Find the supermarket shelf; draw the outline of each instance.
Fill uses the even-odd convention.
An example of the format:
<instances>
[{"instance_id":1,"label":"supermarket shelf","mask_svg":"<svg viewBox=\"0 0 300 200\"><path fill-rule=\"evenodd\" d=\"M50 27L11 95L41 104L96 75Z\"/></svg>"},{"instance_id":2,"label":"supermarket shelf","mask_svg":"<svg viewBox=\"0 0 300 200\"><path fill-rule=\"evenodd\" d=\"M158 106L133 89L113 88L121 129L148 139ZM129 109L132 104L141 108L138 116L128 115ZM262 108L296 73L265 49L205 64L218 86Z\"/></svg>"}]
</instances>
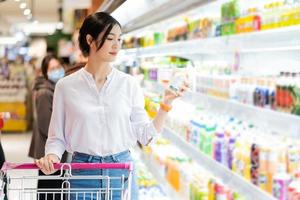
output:
<instances>
[{"instance_id":1,"label":"supermarket shelf","mask_svg":"<svg viewBox=\"0 0 300 200\"><path fill-rule=\"evenodd\" d=\"M206 108L210 111L220 114L229 115L237 118L240 120L246 121L255 125L270 133L275 136L281 136L299 140L300 138L300 117L295 115L290 114L272 110L258 107L226 99L224 99L200 93L194 92L187 92L182 98L183 101L196 105L200 105ZM160 84L153 81L145 81L144 85L147 90L158 93L162 94L164 87Z\"/></svg>"},{"instance_id":2,"label":"supermarket shelf","mask_svg":"<svg viewBox=\"0 0 300 200\"><path fill-rule=\"evenodd\" d=\"M237 51L241 53L249 53L270 52L277 51L281 52L288 51L300 51L300 25L283 28L273 29L274 30L261 31L236 35L193 40L176 42L155 46L154 47L138 48L123 50L126 57L130 56L133 57L142 57L165 56L171 55L184 57L185 55L196 54L216 54L233 53Z\"/></svg>"},{"instance_id":3,"label":"supermarket shelf","mask_svg":"<svg viewBox=\"0 0 300 200\"><path fill-rule=\"evenodd\" d=\"M231 188L238 192L242 195L248 200L276 200L271 195L263 191L251 183L247 181L242 177L236 174L227 168L211 158L210 158L198 150L193 146L183 140L169 129L165 128L162 134L165 138L171 141L179 147L184 153L188 155L202 167L210 172L215 176L223 181L223 183L227 185Z\"/></svg>"},{"instance_id":4,"label":"supermarket shelf","mask_svg":"<svg viewBox=\"0 0 300 200\"><path fill-rule=\"evenodd\" d=\"M177 200L181 199L180 198L176 191L174 190L161 173L159 173L158 167L141 149L135 148L135 151L139 153L139 156L148 169L153 175L160 185L165 193L171 198L169 199Z\"/></svg>"},{"instance_id":5,"label":"supermarket shelf","mask_svg":"<svg viewBox=\"0 0 300 200\"><path fill-rule=\"evenodd\" d=\"M236 117L240 120L246 121L251 123L265 130L275 136L281 136L299 140L300 136L300 117L295 115L258 107L230 100L215 97L204 94L193 92L188 92L183 98L184 101L194 104L199 104L211 111L214 112L226 115L230 115Z\"/></svg>"},{"instance_id":6,"label":"supermarket shelf","mask_svg":"<svg viewBox=\"0 0 300 200\"><path fill-rule=\"evenodd\" d=\"M138 29L152 24L157 22L171 17L190 9L215 1L216 0L191 0L187 1L177 0L153 0L151 1L129 1L125 2L114 12L111 14L118 20L119 20L122 25L122 29L124 33L127 33Z\"/></svg>"}]
</instances>

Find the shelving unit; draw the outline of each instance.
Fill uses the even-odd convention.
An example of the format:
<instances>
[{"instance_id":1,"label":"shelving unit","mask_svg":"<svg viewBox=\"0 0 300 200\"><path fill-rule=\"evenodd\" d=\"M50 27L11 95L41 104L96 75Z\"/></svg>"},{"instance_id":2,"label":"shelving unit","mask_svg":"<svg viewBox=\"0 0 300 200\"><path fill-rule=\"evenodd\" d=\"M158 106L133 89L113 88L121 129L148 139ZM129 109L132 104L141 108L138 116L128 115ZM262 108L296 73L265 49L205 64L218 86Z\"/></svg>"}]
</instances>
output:
<instances>
[{"instance_id":1,"label":"shelving unit","mask_svg":"<svg viewBox=\"0 0 300 200\"><path fill-rule=\"evenodd\" d=\"M169 129L165 128L162 134L165 138L171 141L179 147L184 153L188 155L202 167L210 172L215 176L219 178L225 184L232 188L244 196L248 200L276 200L271 195L261 190L257 187L251 183L247 181L242 177L236 174L227 168L211 158L210 158L198 150L193 146L183 140Z\"/></svg>"},{"instance_id":2,"label":"shelving unit","mask_svg":"<svg viewBox=\"0 0 300 200\"><path fill-rule=\"evenodd\" d=\"M124 56L139 57L169 56L171 55L184 57L184 55L195 54L204 54L233 53L237 51L241 53L251 53L283 51L300 51L300 26L292 26L290 27L282 28L264 31L261 31L244 34L240 34L236 35L193 40L176 42L150 47L140 48L127 49L123 51Z\"/></svg>"},{"instance_id":3,"label":"shelving unit","mask_svg":"<svg viewBox=\"0 0 300 200\"><path fill-rule=\"evenodd\" d=\"M300 117L295 115L290 114L272 110L258 107L233 101L195 92L187 92L182 98L183 101L196 105L201 105L213 112L215 112L219 114L230 115L239 119L252 123L257 126L269 131L275 136L281 136L299 140L300 138ZM164 89L162 85L156 82L152 81L145 81L145 88L150 91L158 93L162 93Z\"/></svg>"},{"instance_id":4,"label":"shelving unit","mask_svg":"<svg viewBox=\"0 0 300 200\"><path fill-rule=\"evenodd\" d=\"M171 17L177 15L182 12L190 9L194 7L202 6L209 3L216 1L217 0L191 0L187 1L177 0L153 0L151 1L130 1L123 3L123 5L114 12L113 11L112 16L116 18L122 25L122 29L124 33L127 33L154 23Z\"/></svg>"},{"instance_id":5,"label":"shelving unit","mask_svg":"<svg viewBox=\"0 0 300 200\"><path fill-rule=\"evenodd\" d=\"M188 102L195 104L196 103L203 105L211 111L236 117L241 120L243 120L254 124L255 125L260 127L276 136L277 135L299 140L300 138L300 117L295 115L267 109L258 107L229 100L215 97L204 94L192 92L188 92L183 99Z\"/></svg>"},{"instance_id":6,"label":"shelving unit","mask_svg":"<svg viewBox=\"0 0 300 200\"><path fill-rule=\"evenodd\" d=\"M281 72L298 72L300 52L300 25L267 30L226 36L206 38L175 42L148 47L135 48L122 50L120 53L120 58L121 62L130 61L142 58L173 56L190 59L194 63L196 67L203 68L210 66L204 62L226 63L219 67L234 66L234 74L259 77L270 76L274 77ZM181 99L186 102L195 105L203 107L213 113L234 117L238 119L254 125L275 137L281 137L299 141L300 137L300 118L299 116L241 103L228 99L224 99L192 91L188 91ZM215 176L220 179L227 185L248 199L263 200L276 200L272 195L265 192L245 179L211 158L207 156L166 127L162 135L174 143L186 154ZM127 22L123 24L125 32L135 34L137 29L143 34L144 30L160 31L165 31L167 24L173 20L161 22L161 20L166 19L185 10L191 10L202 5L205 9L218 4L222 5L226 1L210 1L202 0L196 5L194 0L190 1L164 0L159 2L154 0L152 5L147 8L145 12L137 11L136 17L129 19L123 19ZM165 89L163 85L153 81L144 81L144 88L148 91L162 94ZM147 63L142 67L148 67L146 65L151 59L141 59L141 61ZM154 63L159 63L161 59L153 59ZM151 166L151 163L146 161L147 165ZM153 173L158 173L154 168ZM210 2L217 3L213 5Z\"/></svg>"}]
</instances>

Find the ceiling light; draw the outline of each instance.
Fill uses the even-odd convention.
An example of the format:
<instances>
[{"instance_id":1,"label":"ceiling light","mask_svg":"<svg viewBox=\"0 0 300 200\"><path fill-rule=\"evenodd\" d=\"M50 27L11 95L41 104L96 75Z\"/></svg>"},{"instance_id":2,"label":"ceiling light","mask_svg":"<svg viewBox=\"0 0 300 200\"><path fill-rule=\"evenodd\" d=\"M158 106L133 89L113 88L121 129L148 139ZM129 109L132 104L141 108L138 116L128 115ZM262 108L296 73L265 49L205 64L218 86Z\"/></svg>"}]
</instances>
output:
<instances>
[{"instance_id":1,"label":"ceiling light","mask_svg":"<svg viewBox=\"0 0 300 200\"><path fill-rule=\"evenodd\" d=\"M35 22L30 23L26 22L28 23L22 23L18 24L18 28L24 32L26 36L27 35L45 35L52 34L54 33L56 29L57 23L43 23L39 22L37 26L35 23Z\"/></svg>"},{"instance_id":2,"label":"ceiling light","mask_svg":"<svg viewBox=\"0 0 300 200\"><path fill-rule=\"evenodd\" d=\"M24 15L28 15L31 14L31 10L29 9L25 9L24 11Z\"/></svg>"},{"instance_id":3,"label":"ceiling light","mask_svg":"<svg viewBox=\"0 0 300 200\"><path fill-rule=\"evenodd\" d=\"M20 2L20 0L15 0L15 2Z\"/></svg>"},{"instance_id":4,"label":"ceiling light","mask_svg":"<svg viewBox=\"0 0 300 200\"><path fill-rule=\"evenodd\" d=\"M20 8L23 9L25 9L27 5L25 2L24 2L20 4Z\"/></svg>"}]
</instances>

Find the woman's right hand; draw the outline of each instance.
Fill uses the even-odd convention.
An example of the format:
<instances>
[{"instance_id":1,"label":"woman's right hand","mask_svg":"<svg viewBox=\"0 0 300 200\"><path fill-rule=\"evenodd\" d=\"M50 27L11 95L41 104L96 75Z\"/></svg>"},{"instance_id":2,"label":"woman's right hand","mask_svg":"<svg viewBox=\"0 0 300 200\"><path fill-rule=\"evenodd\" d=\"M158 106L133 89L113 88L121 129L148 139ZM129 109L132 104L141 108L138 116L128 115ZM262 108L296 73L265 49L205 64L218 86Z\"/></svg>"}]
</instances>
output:
<instances>
[{"instance_id":1,"label":"woman's right hand","mask_svg":"<svg viewBox=\"0 0 300 200\"><path fill-rule=\"evenodd\" d=\"M39 159L35 160L36 165L37 165L44 174L48 175L53 173L58 170L55 170L53 164L61 162L60 161L60 160L58 156L54 154L49 154Z\"/></svg>"}]
</instances>

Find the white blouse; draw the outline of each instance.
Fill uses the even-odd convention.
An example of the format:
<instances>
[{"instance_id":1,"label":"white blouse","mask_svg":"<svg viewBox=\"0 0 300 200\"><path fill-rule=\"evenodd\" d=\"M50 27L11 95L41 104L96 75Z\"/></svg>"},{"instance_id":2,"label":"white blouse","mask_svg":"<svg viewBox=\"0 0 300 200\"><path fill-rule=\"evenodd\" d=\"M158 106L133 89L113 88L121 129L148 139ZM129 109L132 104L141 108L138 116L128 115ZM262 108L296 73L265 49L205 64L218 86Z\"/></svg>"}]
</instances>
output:
<instances>
[{"instance_id":1,"label":"white blouse","mask_svg":"<svg viewBox=\"0 0 300 200\"><path fill-rule=\"evenodd\" d=\"M60 80L56 85L53 102L53 108L45 150L45 155L50 154L56 154L60 159L65 149L69 152L79 152L92 155L105 156L121 152L134 146L138 139L143 145L147 144L158 134L153 124L149 119L144 107L144 98L142 90L135 78L118 70L113 68L102 88L98 89L92 75L83 68L78 71Z\"/></svg>"}]
</instances>

